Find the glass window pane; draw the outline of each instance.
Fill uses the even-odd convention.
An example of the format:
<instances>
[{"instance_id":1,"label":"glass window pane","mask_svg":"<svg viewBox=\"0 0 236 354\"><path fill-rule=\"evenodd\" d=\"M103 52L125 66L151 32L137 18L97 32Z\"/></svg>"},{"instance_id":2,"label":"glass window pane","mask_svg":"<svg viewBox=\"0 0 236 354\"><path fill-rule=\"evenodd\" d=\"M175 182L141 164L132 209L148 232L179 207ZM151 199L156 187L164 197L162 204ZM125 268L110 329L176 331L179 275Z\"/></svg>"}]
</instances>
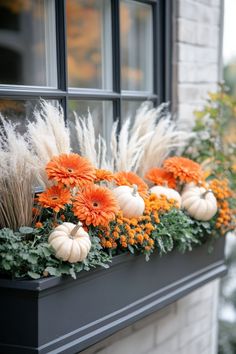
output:
<instances>
[{"instance_id":1,"label":"glass window pane","mask_svg":"<svg viewBox=\"0 0 236 354\"><path fill-rule=\"evenodd\" d=\"M113 105L111 101L79 100L69 100L69 125L71 132L71 139L72 143L73 151L79 151L79 147L77 141L75 127L75 121L73 112L76 112L78 116L87 117L89 110L92 116L96 137L99 133L103 137L108 141L110 140L110 135L111 129L113 122Z\"/></svg>"},{"instance_id":2,"label":"glass window pane","mask_svg":"<svg viewBox=\"0 0 236 354\"><path fill-rule=\"evenodd\" d=\"M1 0L0 5L0 84L17 85L31 85L57 87L56 49L55 20L55 5L53 0L39 0L7 1Z\"/></svg>"},{"instance_id":3,"label":"glass window pane","mask_svg":"<svg viewBox=\"0 0 236 354\"><path fill-rule=\"evenodd\" d=\"M31 120L33 117L33 113L34 109L39 108L40 108L40 103L39 99L21 100L4 99L0 99L0 111L3 116L7 119L12 121L12 122L17 124L17 131L22 134L25 133L26 129L26 121L27 119ZM51 102L52 103L56 101L54 100L46 100L47 102Z\"/></svg>"},{"instance_id":4,"label":"glass window pane","mask_svg":"<svg viewBox=\"0 0 236 354\"><path fill-rule=\"evenodd\" d=\"M68 61L68 66L69 86L72 87L102 89L112 89L112 63L111 26L111 17L110 0L67 0L67 31Z\"/></svg>"},{"instance_id":5,"label":"glass window pane","mask_svg":"<svg viewBox=\"0 0 236 354\"><path fill-rule=\"evenodd\" d=\"M131 127L133 122L137 111L140 108L141 104L145 101L123 100L122 103L122 111L121 109L122 115L122 119L123 123L127 118L130 118L131 120ZM149 101L149 107L152 108L153 106L153 102Z\"/></svg>"},{"instance_id":6,"label":"glass window pane","mask_svg":"<svg viewBox=\"0 0 236 354\"><path fill-rule=\"evenodd\" d=\"M141 91L153 91L153 36L152 13L152 7L149 5L128 0L122 0L120 9L121 19L120 35L121 37L121 64L122 86L122 90Z\"/></svg>"}]
</instances>

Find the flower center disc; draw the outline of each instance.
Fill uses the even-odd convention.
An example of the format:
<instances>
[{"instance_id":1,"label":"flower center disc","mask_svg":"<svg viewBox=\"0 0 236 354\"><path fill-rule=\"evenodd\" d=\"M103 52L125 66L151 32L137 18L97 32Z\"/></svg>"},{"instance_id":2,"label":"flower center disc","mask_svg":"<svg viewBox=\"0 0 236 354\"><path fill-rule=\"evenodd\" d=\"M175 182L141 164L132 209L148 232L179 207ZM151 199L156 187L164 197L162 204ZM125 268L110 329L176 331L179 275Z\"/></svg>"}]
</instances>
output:
<instances>
[{"instance_id":1,"label":"flower center disc","mask_svg":"<svg viewBox=\"0 0 236 354\"><path fill-rule=\"evenodd\" d=\"M73 169L69 168L67 169L69 173L72 173L73 171Z\"/></svg>"},{"instance_id":2,"label":"flower center disc","mask_svg":"<svg viewBox=\"0 0 236 354\"><path fill-rule=\"evenodd\" d=\"M94 207L98 207L99 204L96 202L94 202L93 205Z\"/></svg>"},{"instance_id":3,"label":"flower center disc","mask_svg":"<svg viewBox=\"0 0 236 354\"><path fill-rule=\"evenodd\" d=\"M50 199L55 200L59 199L58 198L57 196L54 196Z\"/></svg>"}]
</instances>

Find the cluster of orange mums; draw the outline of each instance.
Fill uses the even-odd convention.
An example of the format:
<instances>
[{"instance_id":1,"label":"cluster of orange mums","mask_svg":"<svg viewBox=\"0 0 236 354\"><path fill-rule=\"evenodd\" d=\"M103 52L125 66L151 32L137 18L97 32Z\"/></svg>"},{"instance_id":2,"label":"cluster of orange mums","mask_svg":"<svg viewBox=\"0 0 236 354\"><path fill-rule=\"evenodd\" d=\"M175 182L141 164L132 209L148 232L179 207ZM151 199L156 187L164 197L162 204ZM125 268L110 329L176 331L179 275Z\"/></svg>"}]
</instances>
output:
<instances>
[{"instance_id":1,"label":"cluster of orange mums","mask_svg":"<svg viewBox=\"0 0 236 354\"><path fill-rule=\"evenodd\" d=\"M89 161L89 160L77 154L72 153L70 154L62 154L53 158L46 166L46 171L48 179L53 184L38 196L38 202L42 207L51 209L56 213L64 209L66 205L71 204L74 215L87 226L91 225L96 226L107 226L110 221L114 220L119 210L116 200L111 190L104 186L98 185L99 182L104 181L108 183L112 183L117 186L126 185L130 186L137 185L139 194L144 198L148 198L148 186L136 173L121 171L114 174L108 170L95 169ZM182 182L194 181L200 178L200 166L189 159L173 157L165 161L168 170L158 168L150 170L144 178L156 184L160 184L167 183L171 186L176 185L176 180L177 176Z\"/></svg>"},{"instance_id":2,"label":"cluster of orange mums","mask_svg":"<svg viewBox=\"0 0 236 354\"><path fill-rule=\"evenodd\" d=\"M230 226L233 222L233 212L231 208L230 207L229 202L227 199L232 197L233 193L229 187L228 182L226 179L222 180L219 180L215 179L211 181L210 180L209 187L213 192L217 200L218 210L218 214L216 222L216 228L220 229L221 233L223 234L230 229Z\"/></svg>"},{"instance_id":3,"label":"cluster of orange mums","mask_svg":"<svg viewBox=\"0 0 236 354\"><path fill-rule=\"evenodd\" d=\"M150 254L154 247L154 242L151 236L158 226L159 216L176 206L174 200L167 200L165 196L159 197L148 193L149 186L136 174L132 172L121 171L114 174L110 171L94 168L89 160L77 154L71 153L54 157L46 166L47 177L51 186L38 196L37 201L41 207L52 209L56 217L59 212L61 220L66 221L66 217L62 214L66 206L70 205L75 217L83 223L85 227L93 226L99 228L98 233L102 247L110 249L136 247ZM176 188L182 184L193 182L197 184L204 182L203 171L198 163L183 157L171 157L164 161L162 168L152 168L145 174L145 179L153 184L160 185L166 185L171 188ZM111 187L124 185L133 186L134 184L138 186L138 191L145 201L145 210L143 215L137 218L126 219L120 210L112 191L107 186ZM219 210L216 227L222 230L227 228L233 219L227 198L232 197L226 181L213 180L210 185L218 201ZM39 219L35 226L43 227Z\"/></svg>"},{"instance_id":4,"label":"cluster of orange mums","mask_svg":"<svg viewBox=\"0 0 236 354\"><path fill-rule=\"evenodd\" d=\"M124 249L132 247L143 250L146 253L151 253L154 248L154 241L152 238L152 234L158 226L159 221L160 223L159 215L168 211L172 208L176 206L176 201L169 199L169 200L164 196L158 197L152 193L151 195L144 199L145 203L145 210L142 216L135 218L125 218L120 210L117 215L115 221L111 223L109 229L103 229L98 235L101 241L101 245L105 248L111 249L115 249L119 246Z\"/></svg>"}]
</instances>

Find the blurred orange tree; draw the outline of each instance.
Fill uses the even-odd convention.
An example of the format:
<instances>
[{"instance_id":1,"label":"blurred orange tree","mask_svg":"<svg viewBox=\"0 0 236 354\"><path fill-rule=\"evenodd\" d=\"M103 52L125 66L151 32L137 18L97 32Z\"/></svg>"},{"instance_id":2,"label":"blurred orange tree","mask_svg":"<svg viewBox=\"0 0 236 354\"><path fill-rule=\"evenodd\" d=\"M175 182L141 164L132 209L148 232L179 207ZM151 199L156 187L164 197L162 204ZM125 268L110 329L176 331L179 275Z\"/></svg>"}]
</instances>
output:
<instances>
[{"instance_id":1,"label":"blurred orange tree","mask_svg":"<svg viewBox=\"0 0 236 354\"><path fill-rule=\"evenodd\" d=\"M219 84L219 91L215 93L210 93L205 105L202 110L198 110L194 112L196 117L194 130L195 136L190 142L185 151L186 155L191 157L196 161L202 164L208 175L221 179L223 177L228 179L232 188L236 189L236 99L228 94L226 88L223 84Z\"/></svg>"}]
</instances>

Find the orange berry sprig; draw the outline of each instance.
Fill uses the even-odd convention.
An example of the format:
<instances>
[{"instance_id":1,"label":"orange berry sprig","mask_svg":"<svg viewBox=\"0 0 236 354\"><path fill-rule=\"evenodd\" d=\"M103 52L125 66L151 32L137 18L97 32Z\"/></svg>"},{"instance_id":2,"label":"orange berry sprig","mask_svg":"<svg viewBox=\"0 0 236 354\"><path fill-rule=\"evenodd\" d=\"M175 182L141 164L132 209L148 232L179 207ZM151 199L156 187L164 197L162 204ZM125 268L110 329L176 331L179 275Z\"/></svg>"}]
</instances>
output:
<instances>
[{"instance_id":1,"label":"orange berry sprig","mask_svg":"<svg viewBox=\"0 0 236 354\"><path fill-rule=\"evenodd\" d=\"M215 226L216 226L216 228L220 230L221 234L224 234L233 227L232 226L234 215L233 211L230 207L229 198L233 198L233 193L229 187L228 182L227 180L220 180L214 179L209 183L209 187L213 192L217 200L218 209L218 213Z\"/></svg>"}]
</instances>

